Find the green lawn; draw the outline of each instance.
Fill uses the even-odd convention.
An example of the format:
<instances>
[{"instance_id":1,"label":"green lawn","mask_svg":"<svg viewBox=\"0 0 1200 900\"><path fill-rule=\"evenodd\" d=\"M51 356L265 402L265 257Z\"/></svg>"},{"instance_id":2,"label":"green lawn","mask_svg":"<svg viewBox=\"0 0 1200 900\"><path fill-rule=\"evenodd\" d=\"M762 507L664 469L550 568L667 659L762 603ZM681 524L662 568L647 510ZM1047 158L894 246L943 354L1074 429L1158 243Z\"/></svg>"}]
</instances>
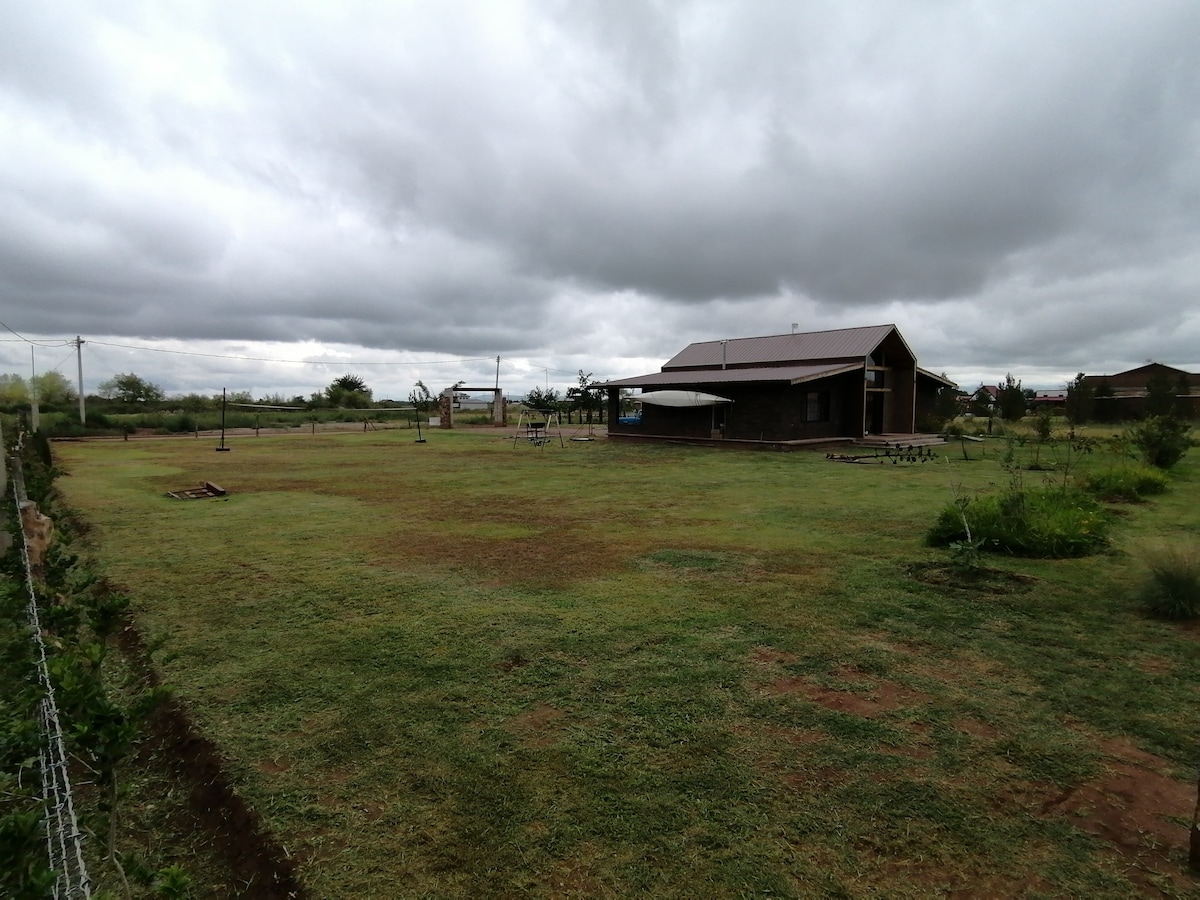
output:
<instances>
[{"instance_id":1,"label":"green lawn","mask_svg":"<svg viewBox=\"0 0 1200 900\"><path fill-rule=\"evenodd\" d=\"M943 450L938 463L848 466L815 453L774 454L596 442L533 450L490 430L431 434L422 446L407 431L235 439L229 454L197 439L56 444L62 494L91 526L89 539L102 572L133 595L136 619L150 638L165 638L164 675L227 755L234 778L300 866L316 897L655 896L923 896L948 890L987 895L1122 897L1137 891L1196 892L1185 866L1197 747L1198 631L1147 619L1130 598L1142 573L1140 547L1158 540L1197 542L1199 451L1186 458L1155 503L1120 508L1111 553L1075 560L988 559L989 566L1027 577L964 587L914 578L912 568L948 557L922 545L923 533L955 494L1003 487L1002 442ZM232 492L223 500L177 502L163 493L209 480Z\"/></svg>"}]
</instances>

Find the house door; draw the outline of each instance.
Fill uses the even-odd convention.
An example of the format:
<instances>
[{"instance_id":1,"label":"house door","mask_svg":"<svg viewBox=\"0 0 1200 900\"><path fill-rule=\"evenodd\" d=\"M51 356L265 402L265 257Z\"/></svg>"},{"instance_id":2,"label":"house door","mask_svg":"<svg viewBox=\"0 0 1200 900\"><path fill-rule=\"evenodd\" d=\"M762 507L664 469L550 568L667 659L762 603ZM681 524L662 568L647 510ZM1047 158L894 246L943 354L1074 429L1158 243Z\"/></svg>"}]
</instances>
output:
<instances>
[{"instance_id":1,"label":"house door","mask_svg":"<svg viewBox=\"0 0 1200 900\"><path fill-rule=\"evenodd\" d=\"M884 394L876 392L866 392L866 406L864 419L865 429L869 434L882 434L884 430Z\"/></svg>"}]
</instances>

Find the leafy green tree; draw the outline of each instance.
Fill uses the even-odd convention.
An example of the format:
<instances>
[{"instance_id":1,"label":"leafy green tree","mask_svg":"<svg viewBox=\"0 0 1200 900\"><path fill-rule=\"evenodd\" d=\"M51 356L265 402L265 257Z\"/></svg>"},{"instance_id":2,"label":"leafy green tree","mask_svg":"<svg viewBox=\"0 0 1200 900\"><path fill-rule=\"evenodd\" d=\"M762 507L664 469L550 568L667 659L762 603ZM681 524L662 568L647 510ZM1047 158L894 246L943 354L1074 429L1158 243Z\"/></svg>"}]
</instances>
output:
<instances>
[{"instance_id":1,"label":"leafy green tree","mask_svg":"<svg viewBox=\"0 0 1200 900\"><path fill-rule=\"evenodd\" d=\"M599 398L597 392L590 387L592 379L592 373L585 373L579 369L577 385L567 389L567 398L571 405L571 409L579 409L587 418L587 422L591 424L593 411L599 406Z\"/></svg>"},{"instance_id":2,"label":"leafy green tree","mask_svg":"<svg viewBox=\"0 0 1200 900\"><path fill-rule=\"evenodd\" d=\"M1016 421L1022 418L1026 413L1028 401L1019 379L1014 379L1012 375L1008 372L1004 384L1000 388L997 400L1002 418L1009 421Z\"/></svg>"},{"instance_id":3,"label":"leafy green tree","mask_svg":"<svg viewBox=\"0 0 1200 900\"><path fill-rule=\"evenodd\" d=\"M436 405L436 399L428 387L422 380L418 380L409 394L408 399L419 414L428 414Z\"/></svg>"},{"instance_id":4,"label":"leafy green tree","mask_svg":"<svg viewBox=\"0 0 1200 900\"><path fill-rule=\"evenodd\" d=\"M561 402L557 389L551 388L544 389L535 387L527 392L524 402L525 407L541 411L552 411L557 410Z\"/></svg>"},{"instance_id":5,"label":"leafy green tree","mask_svg":"<svg viewBox=\"0 0 1200 900\"><path fill-rule=\"evenodd\" d=\"M1066 386L1067 397L1066 402L1066 412L1068 420L1072 425L1080 425L1090 421L1094 413L1094 389L1087 383L1085 374L1081 372L1070 382Z\"/></svg>"},{"instance_id":6,"label":"leafy green tree","mask_svg":"<svg viewBox=\"0 0 1200 900\"><path fill-rule=\"evenodd\" d=\"M30 379L37 392L39 403L48 406L66 406L77 400L77 394L75 389L67 378L57 371L49 371Z\"/></svg>"},{"instance_id":7,"label":"leafy green tree","mask_svg":"<svg viewBox=\"0 0 1200 900\"><path fill-rule=\"evenodd\" d=\"M164 399L164 392L159 386L132 373L121 373L101 383L98 390L101 397L119 402L132 404L139 403L158 402Z\"/></svg>"},{"instance_id":8,"label":"leafy green tree","mask_svg":"<svg viewBox=\"0 0 1200 900\"><path fill-rule=\"evenodd\" d=\"M195 413L219 407L219 402L220 398L217 398L215 407L212 398L193 392L177 398L172 402L178 403L178 408L186 412Z\"/></svg>"},{"instance_id":9,"label":"leafy green tree","mask_svg":"<svg viewBox=\"0 0 1200 900\"><path fill-rule=\"evenodd\" d=\"M939 389L935 399L934 414L940 423L948 423L955 419L959 412L959 391L955 388L947 385Z\"/></svg>"},{"instance_id":10,"label":"leafy green tree","mask_svg":"<svg viewBox=\"0 0 1200 900\"><path fill-rule=\"evenodd\" d=\"M331 406L349 408L366 408L372 406L372 392L361 377L352 374L348 374L335 379L325 390L325 395Z\"/></svg>"},{"instance_id":11,"label":"leafy green tree","mask_svg":"<svg viewBox=\"0 0 1200 900\"><path fill-rule=\"evenodd\" d=\"M1191 435L1190 426L1171 415L1149 417L1129 430L1129 441L1141 452L1143 460L1149 465L1164 469L1170 468L1180 461L1191 446Z\"/></svg>"},{"instance_id":12,"label":"leafy green tree","mask_svg":"<svg viewBox=\"0 0 1200 900\"><path fill-rule=\"evenodd\" d=\"M1146 415L1151 417L1171 415L1175 411L1176 397L1175 385L1170 377L1165 371L1158 369L1150 377L1147 382L1145 398L1143 408Z\"/></svg>"},{"instance_id":13,"label":"leafy green tree","mask_svg":"<svg viewBox=\"0 0 1200 900\"><path fill-rule=\"evenodd\" d=\"M0 374L0 405L8 406L25 404L29 402L29 392L28 385L23 377L17 374Z\"/></svg>"}]
</instances>

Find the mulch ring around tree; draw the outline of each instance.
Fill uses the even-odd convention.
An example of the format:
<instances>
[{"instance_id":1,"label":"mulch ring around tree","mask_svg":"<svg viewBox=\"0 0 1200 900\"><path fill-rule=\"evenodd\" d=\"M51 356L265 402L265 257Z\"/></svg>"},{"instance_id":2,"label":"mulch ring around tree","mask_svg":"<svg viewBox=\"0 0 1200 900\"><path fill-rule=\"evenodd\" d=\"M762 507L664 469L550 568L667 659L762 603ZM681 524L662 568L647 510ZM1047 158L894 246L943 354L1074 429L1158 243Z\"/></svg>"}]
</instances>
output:
<instances>
[{"instance_id":1,"label":"mulch ring around tree","mask_svg":"<svg viewBox=\"0 0 1200 900\"><path fill-rule=\"evenodd\" d=\"M927 561L909 564L905 571L912 578L925 584L988 594L1012 594L1028 590L1038 580L1033 576L984 566L964 567L941 561Z\"/></svg>"}]
</instances>

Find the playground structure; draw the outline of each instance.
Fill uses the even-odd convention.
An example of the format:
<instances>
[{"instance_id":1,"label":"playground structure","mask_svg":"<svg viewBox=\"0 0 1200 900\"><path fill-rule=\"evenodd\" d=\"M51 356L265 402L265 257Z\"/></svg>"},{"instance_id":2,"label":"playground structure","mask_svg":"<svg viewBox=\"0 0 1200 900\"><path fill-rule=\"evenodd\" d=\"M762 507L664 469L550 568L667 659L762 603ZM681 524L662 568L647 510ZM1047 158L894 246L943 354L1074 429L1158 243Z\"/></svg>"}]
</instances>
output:
<instances>
[{"instance_id":1,"label":"playground structure","mask_svg":"<svg viewBox=\"0 0 1200 900\"><path fill-rule=\"evenodd\" d=\"M566 446L562 436L561 415L556 411L549 410L523 409L520 415L513 445L514 449L523 441L528 445L542 449L556 439L562 448Z\"/></svg>"},{"instance_id":2,"label":"playground structure","mask_svg":"<svg viewBox=\"0 0 1200 900\"><path fill-rule=\"evenodd\" d=\"M498 426L507 425L507 411L502 389L498 387L470 387L461 385L444 389L439 398L439 427L443 429L450 429L454 427L453 421L455 394L468 392L489 393L493 394L492 413L492 424Z\"/></svg>"}]
</instances>

